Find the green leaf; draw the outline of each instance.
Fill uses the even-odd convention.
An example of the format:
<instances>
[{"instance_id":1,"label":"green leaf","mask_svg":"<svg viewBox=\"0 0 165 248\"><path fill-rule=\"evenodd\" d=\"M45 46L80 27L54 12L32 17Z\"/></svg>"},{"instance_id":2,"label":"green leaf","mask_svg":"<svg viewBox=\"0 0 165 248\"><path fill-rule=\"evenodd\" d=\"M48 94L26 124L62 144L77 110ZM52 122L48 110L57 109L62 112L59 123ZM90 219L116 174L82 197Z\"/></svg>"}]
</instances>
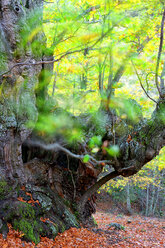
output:
<instances>
[{"instance_id":1,"label":"green leaf","mask_svg":"<svg viewBox=\"0 0 165 248\"><path fill-rule=\"evenodd\" d=\"M83 162L86 163L88 162L90 158L88 154L86 154L83 159Z\"/></svg>"},{"instance_id":2,"label":"green leaf","mask_svg":"<svg viewBox=\"0 0 165 248\"><path fill-rule=\"evenodd\" d=\"M94 148L96 146L100 146L101 145L102 137L100 136L94 136L90 139L89 143L89 147L92 148Z\"/></svg>"},{"instance_id":3,"label":"green leaf","mask_svg":"<svg viewBox=\"0 0 165 248\"><path fill-rule=\"evenodd\" d=\"M110 148L106 148L106 150L109 155L114 157L119 155L119 147L116 145L111 146Z\"/></svg>"}]
</instances>

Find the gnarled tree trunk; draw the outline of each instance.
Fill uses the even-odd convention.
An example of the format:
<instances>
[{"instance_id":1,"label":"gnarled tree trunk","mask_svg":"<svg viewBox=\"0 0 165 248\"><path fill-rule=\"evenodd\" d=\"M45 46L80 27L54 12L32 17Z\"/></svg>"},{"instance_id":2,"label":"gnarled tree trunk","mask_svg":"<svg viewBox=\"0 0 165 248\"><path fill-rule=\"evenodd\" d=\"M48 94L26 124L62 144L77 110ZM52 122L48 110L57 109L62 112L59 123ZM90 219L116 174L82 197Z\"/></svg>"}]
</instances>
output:
<instances>
[{"instance_id":1,"label":"gnarled tree trunk","mask_svg":"<svg viewBox=\"0 0 165 248\"><path fill-rule=\"evenodd\" d=\"M42 29L42 16L43 0L19 0L15 1L11 0L0 0L0 55L1 59L0 66L0 207L0 230L6 238L8 229L7 222L11 222L14 228L24 231L25 239L38 243L40 239L40 235L45 236L54 237L59 231L63 231L67 228L74 226L78 227L79 224L75 217L62 199L50 188L51 184L47 184L49 178L51 178L51 169L50 165L34 160L29 164L23 164L22 155L22 144L30 134L38 117L38 110L41 111L41 98L44 106L44 98L46 94L46 89L49 78L45 84L44 77L45 69L49 69L41 61L51 59L45 54L46 42ZM31 36L34 29L38 30L35 36ZM38 99L37 104L35 90L36 86ZM34 125L29 127L28 122L29 120Z\"/></svg>"}]
</instances>

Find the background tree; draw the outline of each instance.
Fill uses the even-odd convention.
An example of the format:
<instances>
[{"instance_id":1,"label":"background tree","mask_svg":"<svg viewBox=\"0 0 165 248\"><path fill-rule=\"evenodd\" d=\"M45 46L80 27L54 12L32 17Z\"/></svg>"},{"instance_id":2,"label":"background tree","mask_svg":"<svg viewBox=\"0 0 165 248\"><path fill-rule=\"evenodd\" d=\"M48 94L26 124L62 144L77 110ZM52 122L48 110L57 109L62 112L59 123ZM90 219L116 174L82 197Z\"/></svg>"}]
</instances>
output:
<instances>
[{"instance_id":1,"label":"background tree","mask_svg":"<svg viewBox=\"0 0 165 248\"><path fill-rule=\"evenodd\" d=\"M117 207L120 205L124 213L130 213L133 211L140 213L147 216L164 216L164 165L165 167L164 160L164 148L160 151L160 155L148 163L135 175L128 178L119 177L108 182L106 185L102 186L102 189L109 193L111 199ZM129 190L127 189L129 184ZM100 194L103 191L99 191Z\"/></svg>"}]
</instances>

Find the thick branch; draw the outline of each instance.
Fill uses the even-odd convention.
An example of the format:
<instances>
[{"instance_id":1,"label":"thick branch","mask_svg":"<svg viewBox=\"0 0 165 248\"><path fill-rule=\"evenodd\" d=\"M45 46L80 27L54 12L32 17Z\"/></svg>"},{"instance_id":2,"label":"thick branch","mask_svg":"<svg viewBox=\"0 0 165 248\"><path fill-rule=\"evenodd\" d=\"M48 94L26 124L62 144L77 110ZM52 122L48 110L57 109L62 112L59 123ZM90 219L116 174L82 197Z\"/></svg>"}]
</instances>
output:
<instances>
[{"instance_id":1,"label":"thick branch","mask_svg":"<svg viewBox=\"0 0 165 248\"><path fill-rule=\"evenodd\" d=\"M165 104L162 100L161 102L157 104L157 107L150 121L150 122L143 123L133 130L129 135L125 135L125 137L121 136L117 143L120 149L120 155L118 158L118 162L120 167L116 172L116 170L107 175L101 179L88 189L80 199L78 206L79 213L82 213L86 203L92 194L93 194L104 184L111 179L116 177L120 175L127 177L137 173L146 163L152 160L155 156L159 154L160 149L165 146L165 125L163 117L164 117L164 108Z\"/></svg>"},{"instance_id":2,"label":"thick branch","mask_svg":"<svg viewBox=\"0 0 165 248\"><path fill-rule=\"evenodd\" d=\"M114 171L110 173L109 174L102 178L88 189L85 193L80 199L79 201L78 208L79 214L83 210L86 203L91 196L93 194L103 185L110 180L118 176L120 174L116 171Z\"/></svg>"},{"instance_id":3,"label":"thick branch","mask_svg":"<svg viewBox=\"0 0 165 248\"><path fill-rule=\"evenodd\" d=\"M120 175L122 175L124 176L128 174L129 176L135 174L136 172L136 170L134 166L130 166L132 167L126 168L124 169L119 172L118 171L114 171L108 174L102 178L89 188L80 199L79 201L78 208L78 209L80 213L83 208L84 210L84 207L89 198L96 192L99 188L110 180Z\"/></svg>"}]
</instances>

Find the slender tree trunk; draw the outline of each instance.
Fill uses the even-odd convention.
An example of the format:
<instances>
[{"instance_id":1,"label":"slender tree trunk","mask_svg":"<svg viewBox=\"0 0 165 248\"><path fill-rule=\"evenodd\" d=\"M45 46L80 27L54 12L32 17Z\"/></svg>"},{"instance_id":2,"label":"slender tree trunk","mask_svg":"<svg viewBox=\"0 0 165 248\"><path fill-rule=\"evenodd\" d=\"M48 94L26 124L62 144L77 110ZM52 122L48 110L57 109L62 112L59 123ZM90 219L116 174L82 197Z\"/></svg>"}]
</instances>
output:
<instances>
[{"instance_id":1,"label":"slender tree trunk","mask_svg":"<svg viewBox=\"0 0 165 248\"><path fill-rule=\"evenodd\" d=\"M131 203L130 194L130 185L129 180L126 187L127 197L127 211L130 213L132 213Z\"/></svg>"},{"instance_id":2,"label":"slender tree trunk","mask_svg":"<svg viewBox=\"0 0 165 248\"><path fill-rule=\"evenodd\" d=\"M154 183L153 181L151 193L152 194L150 204L149 211L149 215L152 215L153 209L154 200L155 200L156 186L155 187ZM153 176L155 180L155 176L156 172L154 169Z\"/></svg>"},{"instance_id":3,"label":"slender tree trunk","mask_svg":"<svg viewBox=\"0 0 165 248\"><path fill-rule=\"evenodd\" d=\"M155 202L152 210L152 214L154 215L156 210L159 197L160 188L159 186L157 190Z\"/></svg>"},{"instance_id":4,"label":"slender tree trunk","mask_svg":"<svg viewBox=\"0 0 165 248\"><path fill-rule=\"evenodd\" d=\"M146 208L145 215L148 216L149 206L149 184L147 185L146 198Z\"/></svg>"},{"instance_id":5,"label":"slender tree trunk","mask_svg":"<svg viewBox=\"0 0 165 248\"><path fill-rule=\"evenodd\" d=\"M152 215L153 213L153 208L155 199L156 187L157 186L153 185L152 192L152 197L150 202L149 215Z\"/></svg>"}]
</instances>

